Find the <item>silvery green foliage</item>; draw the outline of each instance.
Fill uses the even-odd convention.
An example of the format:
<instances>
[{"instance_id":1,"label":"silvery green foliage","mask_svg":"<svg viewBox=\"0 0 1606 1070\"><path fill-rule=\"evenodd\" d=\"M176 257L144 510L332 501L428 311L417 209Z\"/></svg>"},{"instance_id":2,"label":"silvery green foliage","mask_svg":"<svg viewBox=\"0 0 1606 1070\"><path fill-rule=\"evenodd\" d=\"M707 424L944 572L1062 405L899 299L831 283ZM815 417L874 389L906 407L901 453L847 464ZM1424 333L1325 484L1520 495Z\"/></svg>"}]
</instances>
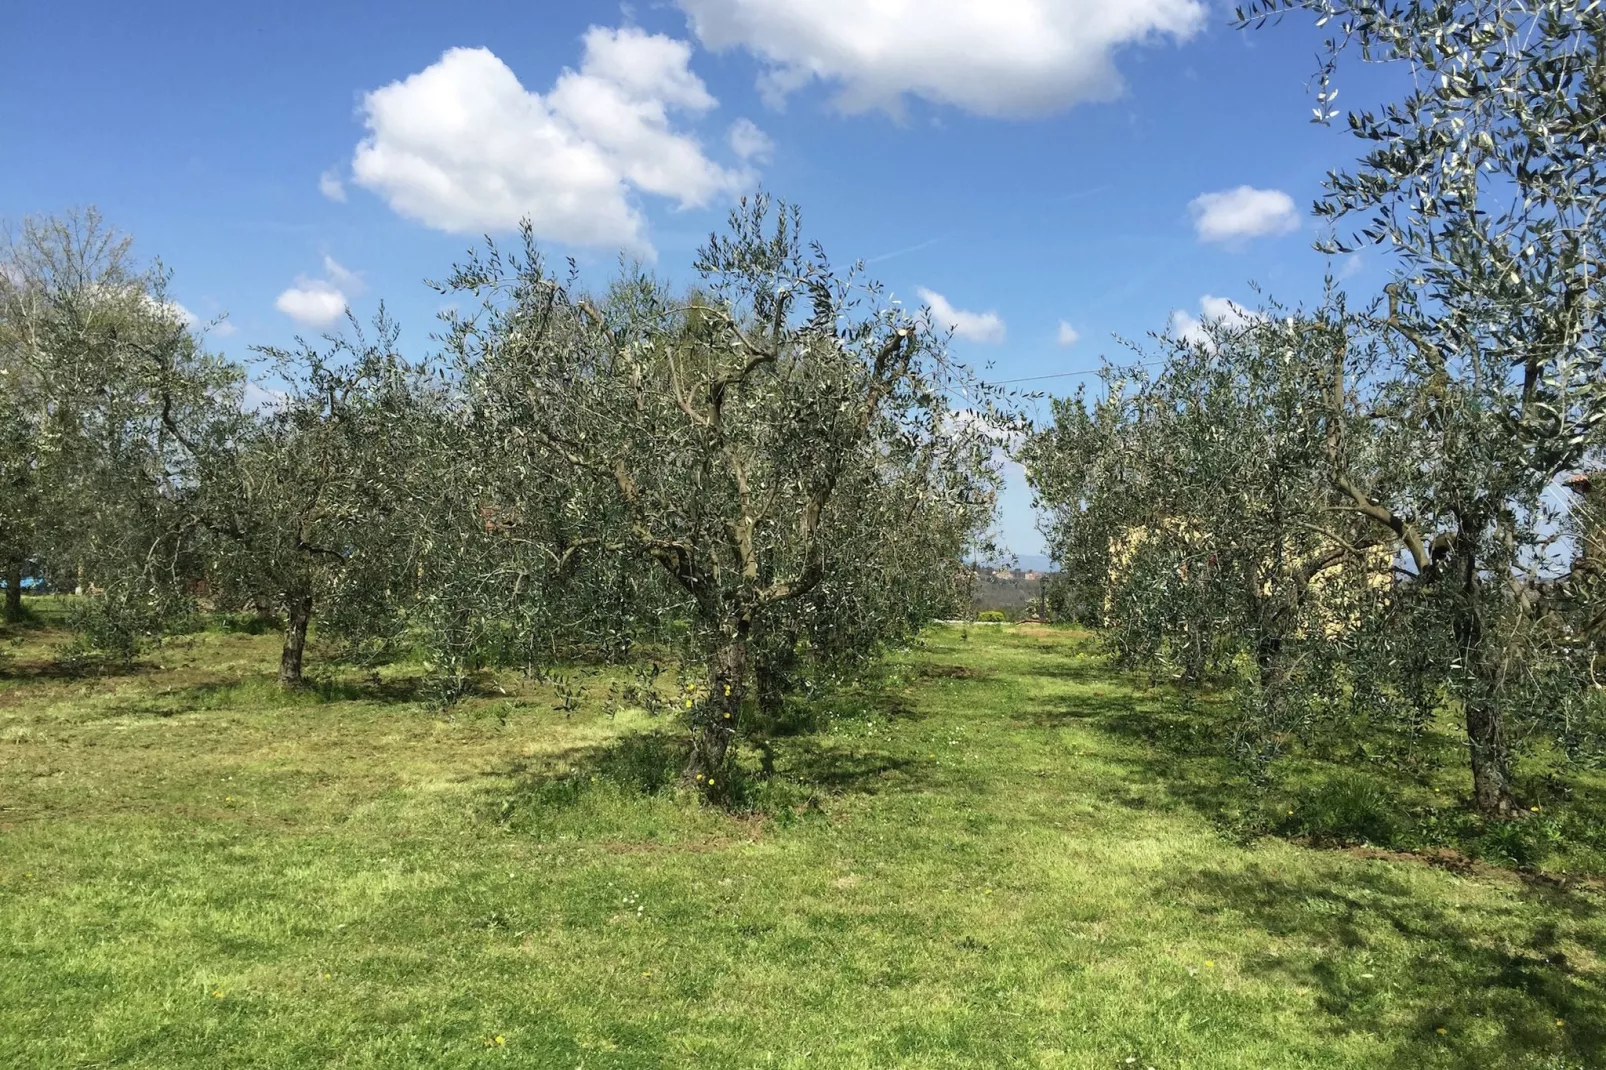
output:
<instances>
[{"instance_id":1,"label":"silvery green foliage","mask_svg":"<svg viewBox=\"0 0 1606 1070\"><path fill-rule=\"evenodd\" d=\"M218 608L255 608L283 615L287 632L280 679L291 686L300 683L306 627L315 620L330 639L345 640L348 654L381 655L402 632L416 577L413 558L416 500L424 484L423 455L432 433L430 398L416 370L398 354L398 330L381 309L370 337L352 320L343 333L289 350L263 348L269 381L278 385L272 401L260 410L234 409L188 440L199 475L189 505L195 519L211 599Z\"/></svg>"},{"instance_id":2,"label":"silvery green foliage","mask_svg":"<svg viewBox=\"0 0 1606 1070\"><path fill-rule=\"evenodd\" d=\"M239 370L205 351L196 326L167 297L167 276L159 267L141 268L133 260L130 241L91 211L25 221L9 232L0 256L0 416L5 440L0 472L9 492L0 496L0 558L31 561L56 587L101 592L81 605L82 625L94 653L126 658L188 604L186 580L192 573L186 500L197 482L191 456L181 443L186 429L204 425L236 395Z\"/></svg>"},{"instance_id":3,"label":"silvery green foliage","mask_svg":"<svg viewBox=\"0 0 1606 1070\"><path fill-rule=\"evenodd\" d=\"M1370 483L1335 470L1332 482L1355 509L1392 534L1405 562L1411 597L1399 603L1417 633L1392 632L1395 668L1438 678L1465 710L1478 806L1490 814L1510 811L1511 710L1530 708L1529 692L1553 693L1555 674L1577 664L1581 648L1597 644L1601 575L1559 532L1573 503L1557 489L1561 478L1600 467L1606 394L1601 365L1602 119L1606 113L1606 73L1600 50L1606 17L1599 2L1263 0L1238 12L1252 25L1296 9L1314 16L1329 35L1317 96L1317 120L1335 119L1339 63L1346 54L1408 70L1414 86L1404 99L1380 109L1349 112L1349 127L1368 147L1355 171L1333 173L1318 211L1334 224L1333 252L1374 245L1393 253L1396 277L1372 319L1392 358L1347 388L1366 397L1391 464Z\"/></svg>"},{"instance_id":4,"label":"silvery green foliage","mask_svg":"<svg viewBox=\"0 0 1606 1070\"><path fill-rule=\"evenodd\" d=\"M1318 315L1255 314L1240 324L1214 323L1200 340L1163 336L1130 367L1105 367L1102 393L1055 400L1053 422L1030 437L1022 453L1052 551L1072 584L1081 616L1099 626L1121 659L1196 682L1209 673L1236 676L1249 715L1238 736L1246 756L1268 757L1293 736L1307 735L1324 709L1343 697L1333 660L1364 610L1388 584L1391 555L1363 517L1335 507L1327 473L1337 464L1350 471L1374 469L1373 443L1355 406L1330 404L1334 378L1368 357L1340 306Z\"/></svg>"},{"instance_id":5,"label":"silvery green foliage","mask_svg":"<svg viewBox=\"0 0 1606 1070\"><path fill-rule=\"evenodd\" d=\"M504 466L477 507L538 532L558 569L600 558L611 563L596 571L662 598L655 613L685 622L685 641L709 667L707 685L688 710L693 751L689 779L722 782L728 745L739 728L757 657L819 648L821 635L861 651L907 630L930 610L932 587L957 574L965 550L992 512L992 443L983 428L999 422L985 391L951 363L931 327L853 272L837 273L819 248L802 246L795 212L758 197L733 212L729 232L712 237L695 261L701 284L690 293L675 293L640 270L625 270L606 293L590 296L548 270L531 237L511 256L493 247L460 266L444 286L482 299L475 313L449 320L447 338L473 426L501 449L495 463ZM963 387L975 398L976 419L958 419L946 393ZM640 615L616 620L614 630L638 626Z\"/></svg>"}]
</instances>

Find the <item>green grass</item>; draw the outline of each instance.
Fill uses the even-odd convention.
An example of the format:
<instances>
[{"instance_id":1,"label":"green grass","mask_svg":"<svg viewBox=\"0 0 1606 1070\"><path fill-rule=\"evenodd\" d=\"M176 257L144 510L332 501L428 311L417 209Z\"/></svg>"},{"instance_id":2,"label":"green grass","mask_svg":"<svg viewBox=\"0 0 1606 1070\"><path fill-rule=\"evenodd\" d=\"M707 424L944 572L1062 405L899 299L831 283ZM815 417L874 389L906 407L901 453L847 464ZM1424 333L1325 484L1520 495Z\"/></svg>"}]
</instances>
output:
<instances>
[{"instance_id":1,"label":"green grass","mask_svg":"<svg viewBox=\"0 0 1606 1070\"><path fill-rule=\"evenodd\" d=\"M819 731L780 742L777 783L752 789L760 810L740 817L702 807L674 786L671 726L614 706L607 676L587 677L582 708L565 718L538 687L468 703L446 717L412 700L405 678L341 678L291 697L271 685L274 637L205 630L166 647L137 672L86 679L51 671L45 631L28 632L0 682L0 1067L639 1067L1448 1068L1601 1066L1606 1044L1605 922L1600 889L1481 865L1465 870L1252 834L1284 788L1258 798L1198 736L1174 693L1112 674L1083 635L1065 629L936 629L876 692L830 701Z\"/></svg>"}]
</instances>

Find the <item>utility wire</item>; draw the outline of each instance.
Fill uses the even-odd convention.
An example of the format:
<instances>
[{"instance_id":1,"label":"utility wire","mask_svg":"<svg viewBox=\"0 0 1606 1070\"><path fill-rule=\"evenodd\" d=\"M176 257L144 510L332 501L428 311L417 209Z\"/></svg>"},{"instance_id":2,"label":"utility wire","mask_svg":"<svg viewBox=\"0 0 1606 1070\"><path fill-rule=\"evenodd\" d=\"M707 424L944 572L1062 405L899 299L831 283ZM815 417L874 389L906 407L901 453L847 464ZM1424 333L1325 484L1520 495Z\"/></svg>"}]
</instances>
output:
<instances>
[{"instance_id":1,"label":"utility wire","mask_svg":"<svg viewBox=\"0 0 1606 1070\"><path fill-rule=\"evenodd\" d=\"M993 381L988 385L1008 385L1017 383L1098 374L1103 367L1017 378L1008 380ZM1165 359L1116 366L1117 370L1124 367L1149 367L1166 363Z\"/></svg>"}]
</instances>

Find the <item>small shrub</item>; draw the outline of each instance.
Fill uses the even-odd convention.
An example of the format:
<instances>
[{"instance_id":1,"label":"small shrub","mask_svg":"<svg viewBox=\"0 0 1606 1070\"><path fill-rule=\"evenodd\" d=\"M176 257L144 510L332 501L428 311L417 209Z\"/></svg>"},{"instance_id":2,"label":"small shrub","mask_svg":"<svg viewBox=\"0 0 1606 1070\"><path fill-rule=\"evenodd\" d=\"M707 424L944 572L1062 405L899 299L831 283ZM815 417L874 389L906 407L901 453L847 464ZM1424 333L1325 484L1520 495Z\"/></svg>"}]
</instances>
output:
<instances>
[{"instance_id":1,"label":"small shrub","mask_svg":"<svg viewBox=\"0 0 1606 1070\"><path fill-rule=\"evenodd\" d=\"M275 616L254 612L239 612L237 613L222 613L214 616L213 620L217 629L226 634L239 634L255 636L277 632L281 625L279 619Z\"/></svg>"},{"instance_id":2,"label":"small shrub","mask_svg":"<svg viewBox=\"0 0 1606 1070\"><path fill-rule=\"evenodd\" d=\"M1533 818L1525 820L1490 821L1473 845L1477 854L1487 860L1527 870L1538 869L1562 843L1561 831L1553 820Z\"/></svg>"},{"instance_id":3,"label":"small shrub","mask_svg":"<svg viewBox=\"0 0 1606 1070\"><path fill-rule=\"evenodd\" d=\"M1398 803L1372 780L1353 774L1342 774L1330 778L1306 794L1284 824L1290 831L1306 835L1318 842L1328 844L1368 844L1384 847L1393 844L1401 833Z\"/></svg>"},{"instance_id":4,"label":"small shrub","mask_svg":"<svg viewBox=\"0 0 1606 1070\"><path fill-rule=\"evenodd\" d=\"M980 612L977 616L977 621L983 623L1002 623L1006 621L1006 616L1004 612L997 610L988 610Z\"/></svg>"},{"instance_id":5,"label":"small shrub","mask_svg":"<svg viewBox=\"0 0 1606 1070\"><path fill-rule=\"evenodd\" d=\"M98 596L75 601L68 610L67 623L74 633L73 639L58 650L58 658L64 665L84 667L100 665L125 666L131 663L160 630L159 616L155 607L127 597Z\"/></svg>"}]
</instances>

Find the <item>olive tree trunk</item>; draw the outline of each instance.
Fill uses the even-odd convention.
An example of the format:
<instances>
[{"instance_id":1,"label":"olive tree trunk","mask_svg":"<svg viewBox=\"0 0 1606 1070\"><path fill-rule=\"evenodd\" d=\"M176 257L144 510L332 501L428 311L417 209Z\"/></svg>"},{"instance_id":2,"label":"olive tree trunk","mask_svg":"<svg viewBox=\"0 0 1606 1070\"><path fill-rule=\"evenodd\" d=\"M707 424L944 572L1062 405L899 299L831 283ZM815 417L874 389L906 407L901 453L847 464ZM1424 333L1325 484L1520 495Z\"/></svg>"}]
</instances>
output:
<instances>
[{"instance_id":1,"label":"olive tree trunk","mask_svg":"<svg viewBox=\"0 0 1606 1070\"><path fill-rule=\"evenodd\" d=\"M749 664L749 645L745 635L729 640L716 651L709 664L709 693L706 701L693 708L691 722L692 748L685 774L686 781L709 795L718 794L724 785L727 755L739 725L740 712L746 689Z\"/></svg>"},{"instance_id":2,"label":"olive tree trunk","mask_svg":"<svg viewBox=\"0 0 1606 1070\"><path fill-rule=\"evenodd\" d=\"M1475 808L1486 817L1506 818L1518 812L1510 787L1510 757L1498 698L1501 688L1495 653L1488 648L1489 640L1478 599L1479 585L1473 554L1463 538L1462 554L1458 562L1461 586L1452 621L1457 646L1466 669L1476 676L1476 691L1464 700L1465 723L1468 738Z\"/></svg>"},{"instance_id":3,"label":"olive tree trunk","mask_svg":"<svg viewBox=\"0 0 1606 1070\"><path fill-rule=\"evenodd\" d=\"M313 603L310 594L288 598L286 605L287 610L284 639L279 674L279 682L286 687L298 687L302 685L304 650Z\"/></svg>"},{"instance_id":4,"label":"olive tree trunk","mask_svg":"<svg viewBox=\"0 0 1606 1070\"><path fill-rule=\"evenodd\" d=\"M1475 807L1485 816L1502 818L1511 817L1517 812L1509 781L1509 762L1500 708L1493 702L1470 702L1465 706L1466 728L1468 734Z\"/></svg>"},{"instance_id":5,"label":"olive tree trunk","mask_svg":"<svg viewBox=\"0 0 1606 1070\"><path fill-rule=\"evenodd\" d=\"M22 562L13 562L8 566L5 576L7 585L6 590L4 612L4 622L9 624L20 623L23 619L22 592Z\"/></svg>"}]
</instances>

